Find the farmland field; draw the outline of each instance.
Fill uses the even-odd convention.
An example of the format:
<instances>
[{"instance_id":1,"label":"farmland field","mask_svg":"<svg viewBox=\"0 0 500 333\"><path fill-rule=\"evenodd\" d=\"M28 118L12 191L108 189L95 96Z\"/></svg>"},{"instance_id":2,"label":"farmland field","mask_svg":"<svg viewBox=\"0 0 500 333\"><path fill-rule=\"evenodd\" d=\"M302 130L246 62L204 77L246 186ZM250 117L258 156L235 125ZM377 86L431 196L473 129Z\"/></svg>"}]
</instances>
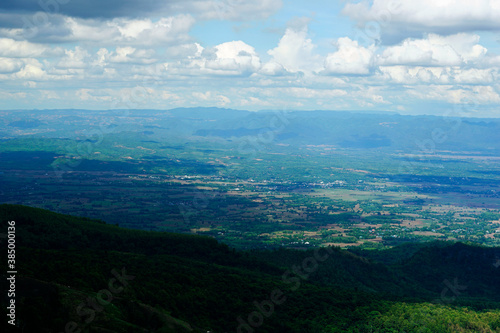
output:
<instances>
[{"instance_id":1,"label":"farmland field","mask_svg":"<svg viewBox=\"0 0 500 333\"><path fill-rule=\"evenodd\" d=\"M273 247L310 247L318 245L376 248L390 247L400 243L433 240L469 240L488 245L499 245L500 193L500 163L498 156L482 151L437 151L433 154L396 153L391 149L350 149L329 145L265 142L250 152L241 148L241 140L191 136L180 146L177 139L165 136L159 130L157 139L140 132L111 132L98 141L84 141L65 129L68 125L58 125L59 134L51 136L42 131L37 134L13 132L0 143L0 179L2 183L0 198L3 203L24 204L64 213L101 219L109 223L137 229L194 233L212 236L235 247L246 248Z\"/></svg>"}]
</instances>

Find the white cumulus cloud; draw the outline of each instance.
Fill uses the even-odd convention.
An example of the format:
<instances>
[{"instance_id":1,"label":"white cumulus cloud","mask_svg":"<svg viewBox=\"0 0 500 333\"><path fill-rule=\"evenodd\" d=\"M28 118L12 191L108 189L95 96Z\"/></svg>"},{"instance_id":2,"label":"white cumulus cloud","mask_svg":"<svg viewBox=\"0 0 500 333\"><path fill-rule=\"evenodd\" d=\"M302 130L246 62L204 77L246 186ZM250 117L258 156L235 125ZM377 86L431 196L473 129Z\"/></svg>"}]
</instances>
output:
<instances>
[{"instance_id":1,"label":"white cumulus cloud","mask_svg":"<svg viewBox=\"0 0 500 333\"><path fill-rule=\"evenodd\" d=\"M279 64L288 71L292 72L303 71L315 71L321 69L322 62L319 56L313 53L316 47L308 36L308 27L309 19L296 19L291 22L286 30L284 35L280 40L278 46L268 51L268 54L272 56L271 62Z\"/></svg>"},{"instance_id":2,"label":"white cumulus cloud","mask_svg":"<svg viewBox=\"0 0 500 333\"><path fill-rule=\"evenodd\" d=\"M408 0L374 0L370 2L350 2L345 5L343 13L358 22L359 26L363 26L368 22L376 22L381 31L382 39L389 42L401 40L408 36L418 37L426 33L432 32L446 35L455 33L485 30L490 31L500 31L500 2L496 0L422 0L418 1Z\"/></svg>"},{"instance_id":3,"label":"white cumulus cloud","mask_svg":"<svg viewBox=\"0 0 500 333\"><path fill-rule=\"evenodd\" d=\"M343 37L338 39L337 43L338 51L334 53L328 54L325 60L324 69L323 73L328 74L369 74L371 66L374 49L374 47L366 48L359 45L357 41L354 41L347 37Z\"/></svg>"},{"instance_id":4,"label":"white cumulus cloud","mask_svg":"<svg viewBox=\"0 0 500 333\"><path fill-rule=\"evenodd\" d=\"M38 44L25 41L19 41L9 38L0 38L0 56L9 57L36 57L43 56L48 49L49 48L41 44Z\"/></svg>"},{"instance_id":5,"label":"white cumulus cloud","mask_svg":"<svg viewBox=\"0 0 500 333\"><path fill-rule=\"evenodd\" d=\"M487 49L479 44L479 35L461 33L449 36L442 36L434 34L430 34L424 39L407 39L398 45L387 47L378 58L379 65L404 65L439 66L458 66L462 64L475 61L481 58L487 53Z\"/></svg>"},{"instance_id":6,"label":"white cumulus cloud","mask_svg":"<svg viewBox=\"0 0 500 333\"><path fill-rule=\"evenodd\" d=\"M232 41L220 44L210 49L204 49L199 57L193 57L181 63L177 70L181 73L190 68L192 74L225 75L236 76L243 75L250 75L260 69L261 65L260 58L253 47L241 41Z\"/></svg>"}]
</instances>

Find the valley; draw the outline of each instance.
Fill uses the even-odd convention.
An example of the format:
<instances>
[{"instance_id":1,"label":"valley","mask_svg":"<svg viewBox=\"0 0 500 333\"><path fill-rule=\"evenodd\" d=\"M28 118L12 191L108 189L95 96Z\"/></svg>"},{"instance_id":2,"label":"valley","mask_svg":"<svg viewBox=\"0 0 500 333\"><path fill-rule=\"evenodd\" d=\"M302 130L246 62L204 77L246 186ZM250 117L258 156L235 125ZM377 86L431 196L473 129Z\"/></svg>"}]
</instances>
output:
<instances>
[{"instance_id":1,"label":"valley","mask_svg":"<svg viewBox=\"0 0 500 333\"><path fill-rule=\"evenodd\" d=\"M61 110L44 113L44 117L37 117L34 111L22 115L33 120L18 123L19 113L4 111L7 132L0 143L0 177L3 184L0 201L11 204L25 204L62 213L101 219L105 222L135 229L189 233L211 236L227 244L241 249L286 247L301 248L329 245L381 249L403 243L436 240L469 241L492 246L500 244L500 155L490 139L498 139L499 121L404 117L396 115L314 112L271 112L255 113L233 110L200 108L159 111L128 111L127 118L115 111L71 111L72 117ZM428 138L419 126L423 123L430 128L448 125L446 141ZM476 149L480 144L474 134L477 127L486 128L484 149ZM319 144L318 131L328 136L333 144ZM362 122L366 135L350 134L358 124ZM234 131L243 121L248 125ZM463 150L468 145L476 150ZM297 126L307 120L307 126ZM404 138L401 131L408 131Z\"/></svg>"}]
</instances>

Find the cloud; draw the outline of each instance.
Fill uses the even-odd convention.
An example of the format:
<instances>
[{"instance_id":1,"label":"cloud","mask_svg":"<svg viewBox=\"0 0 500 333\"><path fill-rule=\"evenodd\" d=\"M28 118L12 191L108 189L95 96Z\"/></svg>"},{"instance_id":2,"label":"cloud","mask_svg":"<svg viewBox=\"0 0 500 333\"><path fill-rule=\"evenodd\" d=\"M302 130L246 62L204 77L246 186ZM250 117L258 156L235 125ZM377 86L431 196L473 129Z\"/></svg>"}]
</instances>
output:
<instances>
[{"instance_id":1,"label":"cloud","mask_svg":"<svg viewBox=\"0 0 500 333\"><path fill-rule=\"evenodd\" d=\"M192 96L199 100L211 102L215 102L218 106L224 106L232 102L231 101L228 97L220 94L213 93L210 91L208 91L204 93L200 92L194 92L193 91Z\"/></svg>"},{"instance_id":2,"label":"cloud","mask_svg":"<svg viewBox=\"0 0 500 333\"><path fill-rule=\"evenodd\" d=\"M286 92L288 96L289 95L299 98L333 98L347 95L346 91L339 89L314 89L302 87L292 87L290 88L285 88L280 91Z\"/></svg>"},{"instance_id":3,"label":"cloud","mask_svg":"<svg viewBox=\"0 0 500 333\"><path fill-rule=\"evenodd\" d=\"M476 61L484 56L487 52L486 48L478 44L479 40L479 35L461 33L445 37L434 34L430 34L424 39L406 39L399 45L387 47L377 59L379 65L404 65L437 66L457 66Z\"/></svg>"},{"instance_id":4,"label":"cloud","mask_svg":"<svg viewBox=\"0 0 500 333\"><path fill-rule=\"evenodd\" d=\"M242 41L233 41L220 44L210 49L204 49L198 57L194 57L178 64L177 69L181 73L186 69L192 69L190 74L219 75L228 75L232 76L249 75L259 70L261 66L261 61L254 48Z\"/></svg>"},{"instance_id":5,"label":"cloud","mask_svg":"<svg viewBox=\"0 0 500 333\"><path fill-rule=\"evenodd\" d=\"M301 104L302 106L311 103L315 105L338 103L340 99L348 97L348 91L341 89L320 89L309 87L296 87L284 86L282 87L270 86L268 87L254 87L250 88L244 87L238 90L232 91L236 99L240 101L241 105L257 105L266 106L266 104L271 105L285 105L289 106Z\"/></svg>"},{"instance_id":6,"label":"cloud","mask_svg":"<svg viewBox=\"0 0 500 333\"><path fill-rule=\"evenodd\" d=\"M65 50L65 57L61 58L56 66L59 68L76 68L80 69L87 68L89 63L90 55L86 50L82 48L77 46L74 50Z\"/></svg>"},{"instance_id":7,"label":"cloud","mask_svg":"<svg viewBox=\"0 0 500 333\"><path fill-rule=\"evenodd\" d=\"M205 19L213 19L224 20L241 21L267 18L279 10L283 4L281 0L213 0L211 1L198 1L197 9L200 13L200 18Z\"/></svg>"},{"instance_id":8,"label":"cloud","mask_svg":"<svg viewBox=\"0 0 500 333\"><path fill-rule=\"evenodd\" d=\"M27 87L32 87L32 83L26 83L29 81L35 82L36 81L47 81L52 78L55 79L55 77L51 75L47 71L46 65L34 58L0 58L0 83L3 82L10 86L18 84Z\"/></svg>"},{"instance_id":9,"label":"cloud","mask_svg":"<svg viewBox=\"0 0 500 333\"><path fill-rule=\"evenodd\" d=\"M443 36L431 34L422 39L409 38L396 45L383 48L376 57L375 64L380 68L377 75L380 79L399 84L422 84L422 83L447 85L452 84L462 84L473 85L490 84L498 78L499 67L495 60L497 56L488 54L488 50L483 46L479 44L479 36L475 34L461 33L455 35Z\"/></svg>"},{"instance_id":10,"label":"cloud","mask_svg":"<svg viewBox=\"0 0 500 333\"><path fill-rule=\"evenodd\" d=\"M261 64L260 60L253 47L241 41L233 41L220 44L215 47L216 51L215 54L217 58L215 61L208 62L208 67L212 66L217 69L221 68L223 69L238 70L242 72L253 72L259 69Z\"/></svg>"},{"instance_id":11,"label":"cloud","mask_svg":"<svg viewBox=\"0 0 500 333\"><path fill-rule=\"evenodd\" d=\"M278 46L268 51L268 53L272 58L271 63L278 64L282 66L287 72L307 71L309 72L321 69L321 58L313 52L316 47L308 36L308 24L311 19L305 18L292 20L289 24L289 26L286 30L284 35L280 40ZM267 68L270 73L277 73L273 69L277 69L276 65L268 65Z\"/></svg>"},{"instance_id":12,"label":"cloud","mask_svg":"<svg viewBox=\"0 0 500 333\"><path fill-rule=\"evenodd\" d=\"M166 1L150 0L86 0L82 1L68 0L1 0L0 9L34 16L38 13L57 14L79 18L90 19L88 18L108 19L120 17L127 18L137 18L171 16L182 13L190 13L205 19L223 19L238 20L261 19L267 18L282 6L282 2L274 0L170 0Z\"/></svg>"},{"instance_id":13,"label":"cloud","mask_svg":"<svg viewBox=\"0 0 500 333\"><path fill-rule=\"evenodd\" d=\"M347 3L342 12L357 22L360 27L364 27L369 22L377 22L377 27L381 29L382 40L386 43L395 43L407 37L420 37L427 33L437 33L443 35L455 34L459 32L486 31L500 31L500 2L495 0L479 0L475 1L465 0L431 0L409 1L381 0L374 0L370 3L365 1L357 3Z\"/></svg>"},{"instance_id":14,"label":"cloud","mask_svg":"<svg viewBox=\"0 0 500 333\"><path fill-rule=\"evenodd\" d=\"M83 101L89 101L106 102L110 102L114 99L111 95L109 90L99 90L82 88L82 89L77 90L76 93L77 98Z\"/></svg>"},{"instance_id":15,"label":"cloud","mask_svg":"<svg viewBox=\"0 0 500 333\"><path fill-rule=\"evenodd\" d=\"M15 58L16 57L39 57L44 55L49 48L45 46L40 44L31 43L26 41L17 41L13 39L7 38L0 38L0 56Z\"/></svg>"},{"instance_id":16,"label":"cloud","mask_svg":"<svg viewBox=\"0 0 500 333\"><path fill-rule=\"evenodd\" d=\"M26 64L20 71L15 74L16 79L27 80L45 80L48 78L47 73L43 70L41 65L30 64Z\"/></svg>"},{"instance_id":17,"label":"cloud","mask_svg":"<svg viewBox=\"0 0 500 333\"><path fill-rule=\"evenodd\" d=\"M109 53L103 58L112 63L124 63L147 64L153 63L157 60L154 57L155 51L151 49L138 49L129 46L125 47L117 47L115 52Z\"/></svg>"},{"instance_id":18,"label":"cloud","mask_svg":"<svg viewBox=\"0 0 500 333\"><path fill-rule=\"evenodd\" d=\"M453 104L462 104L466 110L472 111L481 105L496 104L500 103L500 95L493 87L489 86L458 87L451 85L431 85L427 86L416 86L408 89L408 94L427 101L431 100L444 101Z\"/></svg>"},{"instance_id":19,"label":"cloud","mask_svg":"<svg viewBox=\"0 0 500 333\"><path fill-rule=\"evenodd\" d=\"M325 60L324 69L321 73L328 74L344 74L365 75L370 73L370 69L372 64L372 60L374 47L366 48L358 45L358 41L353 41L347 37L337 39L337 43L338 51L334 53L328 54Z\"/></svg>"},{"instance_id":20,"label":"cloud","mask_svg":"<svg viewBox=\"0 0 500 333\"><path fill-rule=\"evenodd\" d=\"M15 100L23 100L27 97L27 93L25 92L18 92L12 93L0 90L0 98L4 100L10 100L8 99Z\"/></svg>"},{"instance_id":21,"label":"cloud","mask_svg":"<svg viewBox=\"0 0 500 333\"><path fill-rule=\"evenodd\" d=\"M240 106L247 107L245 106L250 106L269 107L274 105L268 101L265 101L256 97L250 96L249 97L241 99L240 102Z\"/></svg>"},{"instance_id":22,"label":"cloud","mask_svg":"<svg viewBox=\"0 0 500 333\"><path fill-rule=\"evenodd\" d=\"M19 71L22 67L23 67L24 63L22 60L9 58L4 58L0 57L0 73L11 73Z\"/></svg>"},{"instance_id":23,"label":"cloud","mask_svg":"<svg viewBox=\"0 0 500 333\"><path fill-rule=\"evenodd\" d=\"M378 78L381 80L386 80L391 83L402 84L409 84L407 85L416 84L428 83L439 84L449 84L451 80L449 69L445 68L437 67L409 66L404 66L399 65L395 66L379 66L380 75Z\"/></svg>"},{"instance_id":24,"label":"cloud","mask_svg":"<svg viewBox=\"0 0 500 333\"><path fill-rule=\"evenodd\" d=\"M80 1L58 0L3 0L0 5L0 9L20 12L26 14L26 13L45 12L50 14L59 13L75 17L90 18L131 17L141 16L159 10L163 10L166 6L165 2L152 0L109 0L105 1L93 0ZM181 0L171 0L167 3L173 5Z\"/></svg>"},{"instance_id":25,"label":"cloud","mask_svg":"<svg viewBox=\"0 0 500 333\"><path fill-rule=\"evenodd\" d=\"M196 57L200 57L204 48L198 43L186 43L184 44L176 45L168 47L165 52L166 56L170 59L191 59Z\"/></svg>"},{"instance_id":26,"label":"cloud","mask_svg":"<svg viewBox=\"0 0 500 333\"><path fill-rule=\"evenodd\" d=\"M468 99L471 100L477 100L477 104L496 104L500 103L500 96L498 92L491 86L473 86L472 89L474 96Z\"/></svg>"},{"instance_id":27,"label":"cloud","mask_svg":"<svg viewBox=\"0 0 500 333\"><path fill-rule=\"evenodd\" d=\"M462 86L465 85L488 85L493 84L500 79L499 69L495 68L484 69L470 68L461 68L456 66L444 67L400 66L381 66L379 70L379 74L376 78L381 81L388 81L388 83L393 83L407 85L434 84L447 85L454 84Z\"/></svg>"},{"instance_id":28,"label":"cloud","mask_svg":"<svg viewBox=\"0 0 500 333\"><path fill-rule=\"evenodd\" d=\"M47 99L60 99L60 95L53 91L43 90L41 90L39 91L42 96L42 98Z\"/></svg>"},{"instance_id":29,"label":"cloud","mask_svg":"<svg viewBox=\"0 0 500 333\"><path fill-rule=\"evenodd\" d=\"M276 21L261 27L261 20L245 24L244 20L259 20L279 8L282 2L269 0L203 0L144 2L122 0L115 9L110 7L114 0L93 9L87 6L96 2L54 0L60 7L48 16L39 15L35 26L26 25L22 18L32 20L40 9L37 1L19 0L8 15L0 14L0 89L8 99L7 105L29 105L23 100L15 101L14 88L23 91L40 106L110 108L116 107L147 108L160 108L166 106L218 105L228 107L271 108L281 105L306 109L345 108L395 109L415 110L421 102L431 100L441 107L447 103L464 103L469 97L491 109L498 101L500 89L500 56L494 54L490 39L480 40L481 33L456 32L445 14L440 22L432 22L412 14L407 8L422 8L419 2L406 3L395 1L391 16L381 22L382 36L395 32L399 39L391 44L365 43L336 31L336 50L331 47L331 40L319 26L308 17L292 19L280 31L277 42L270 46L271 38L262 31L278 27ZM346 12L355 7L360 10L348 13L362 26L369 19L374 19L389 1L375 0L373 5L362 2L346 5ZM233 31L208 38L203 25L194 29L201 20L239 20L245 31ZM440 31L426 33L425 24L444 25ZM211 29L227 28L232 22L204 24ZM455 15L456 8L449 6L448 15ZM122 101L126 96L133 96L128 104ZM81 14L71 14L79 5ZM420 15L435 15L421 10ZM237 34L242 37L227 39Z\"/></svg>"},{"instance_id":30,"label":"cloud","mask_svg":"<svg viewBox=\"0 0 500 333\"><path fill-rule=\"evenodd\" d=\"M288 74L288 73L284 66L274 60L273 60L264 64L261 69L259 73L268 76L282 76Z\"/></svg>"},{"instance_id":31,"label":"cloud","mask_svg":"<svg viewBox=\"0 0 500 333\"><path fill-rule=\"evenodd\" d=\"M25 81L24 83L23 81L23 86L30 88L35 88L37 87L37 83L33 81Z\"/></svg>"},{"instance_id":32,"label":"cloud","mask_svg":"<svg viewBox=\"0 0 500 333\"><path fill-rule=\"evenodd\" d=\"M462 84L481 84L498 82L500 78L498 69L477 69L473 68L469 69L458 70L454 77L455 82Z\"/></svg>"},{"instance_id":33,"label":"cloud","mask_svg":"<svg viewBox=\"0 0 500 333\"><path fill-rule=\"evenodd\" d=\"M194 19L191 15L178 15L178 16L162 18L157 21L153 21L149 19L137 20L116 19L108 24L118 29L121 35L117 37L116 42L122 43L127 42L131 42L135 44L149 45L153 45L157 43L170 43L190 40L188 33L196 21Z\"/></svg>"},{"instance_id":34,"label":"cloud","mask_svg":"<svg viewBox=\"0 0 500 333\"><path fill-rule=\"evenodd\" d=\"M22 29L12 29L8 31L4 29L4 34L8 35L15 39L24 39L44 43L59 43L88 42L99 45L141 45L180 44L190 40L189 32L195 23L195 19L190 15L181 14L176 16L164 17L156 20L146 19L117 18L110 20L85 19L56 15L58 19L45 22L41 22L36 25Z\"/></svg>"}]
</instances>

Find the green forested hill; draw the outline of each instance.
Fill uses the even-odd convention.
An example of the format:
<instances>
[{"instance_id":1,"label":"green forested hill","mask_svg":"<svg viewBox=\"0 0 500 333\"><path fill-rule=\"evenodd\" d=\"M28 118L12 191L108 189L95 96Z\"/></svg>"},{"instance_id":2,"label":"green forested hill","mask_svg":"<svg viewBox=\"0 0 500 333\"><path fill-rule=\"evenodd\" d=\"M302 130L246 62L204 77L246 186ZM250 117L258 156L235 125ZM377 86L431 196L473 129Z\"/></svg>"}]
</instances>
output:
<instances>
[{"instance_id":1,"label":"green forested hill","mask_svg":"<svg viewBox=\"0 0 500 333\"><path fill-rule=\"evenodd\" d=\"M17 267L16 296L18 327L8 329L21 332L298 332L500 332L500 269L497 264L500 249L457 243L431 243L417 248L404 246L376 253L354 253L336 248L310 250L236 251L208 237L130 230L87 219L58 214L24 206L0 205L0 216L5 229L6 221L16 221L16 263Z\"/></svg>"}]
</instances>

